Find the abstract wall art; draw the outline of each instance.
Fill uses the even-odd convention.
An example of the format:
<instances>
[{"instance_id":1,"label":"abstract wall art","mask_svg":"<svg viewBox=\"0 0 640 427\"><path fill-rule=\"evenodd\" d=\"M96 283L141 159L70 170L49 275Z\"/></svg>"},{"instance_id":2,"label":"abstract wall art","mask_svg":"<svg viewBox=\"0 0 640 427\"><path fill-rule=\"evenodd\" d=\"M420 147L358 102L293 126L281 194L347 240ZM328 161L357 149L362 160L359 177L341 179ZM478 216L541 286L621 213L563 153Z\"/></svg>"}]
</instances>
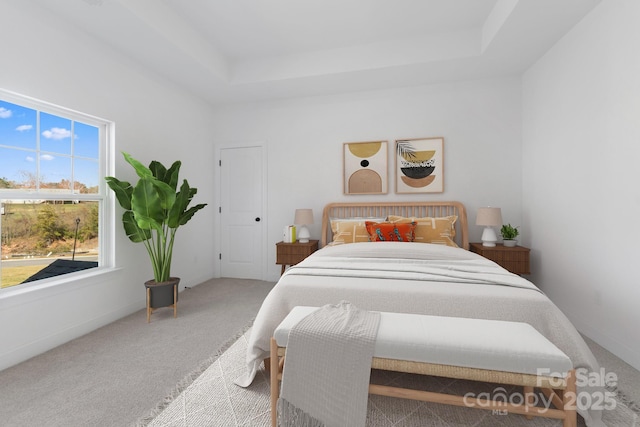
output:
<instances>
[{"instance_id":1,"label":"abstract wall art","mask_svg":"<svg viewBox=\"0 0 640 427\"><path fill-rule=\"evenodd\" d=\"M395 140L396 193L438 193L444 191L444 151L444 140L441 136L432 138L412 139Z\"/></svg>"},{"instance_id":2,"label":"abstract wall art","mask_svg":"<svg viewBox=\"0 0 640 427\"><path fill-rule=\"evenodd\" d=\"M368 142L352 142L343 144L343 167L344 194L386 194L388 191L388 159L387 155L388 149L388 145L387 141L372 141Z\"/></svg>"}]
</instances>

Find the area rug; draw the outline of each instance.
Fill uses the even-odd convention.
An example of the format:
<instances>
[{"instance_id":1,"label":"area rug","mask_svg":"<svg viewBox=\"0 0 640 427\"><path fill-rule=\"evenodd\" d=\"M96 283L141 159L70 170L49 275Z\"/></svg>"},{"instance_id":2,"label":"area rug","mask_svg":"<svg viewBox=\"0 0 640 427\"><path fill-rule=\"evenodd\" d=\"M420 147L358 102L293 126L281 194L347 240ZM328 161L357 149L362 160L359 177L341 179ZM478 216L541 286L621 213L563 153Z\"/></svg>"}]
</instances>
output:
<instances>
[{"instance_id":1,"label":"area rug","mask_svg":"<svg viewBox=\"0 0 640 427\"><path fill-rule=\"evenodd\" d=\"M246 371L245 357L249 331L245 331L231 344L213 357L177 386L175 391L162 402L146 417L138 422L137 426L154 427L270 427L270 394L269 379L264 370L259 371L252 385L246 389L236 386L233 382ZM556 427L562 425L561 421L541 418L526 420L523 416L490 411L376 396L369 396L367 427L456 427L460 426L489 427ZM407 385L426 390L457 394L495 392L502 386L467 381L374 371L372 375L372 382L383 384ZM640 427L638 407L634 404L616 396L615 409L604 411L603 420L609 427ZM578 426L586 426L579 415Z\"/></svg>"}]
</instances>

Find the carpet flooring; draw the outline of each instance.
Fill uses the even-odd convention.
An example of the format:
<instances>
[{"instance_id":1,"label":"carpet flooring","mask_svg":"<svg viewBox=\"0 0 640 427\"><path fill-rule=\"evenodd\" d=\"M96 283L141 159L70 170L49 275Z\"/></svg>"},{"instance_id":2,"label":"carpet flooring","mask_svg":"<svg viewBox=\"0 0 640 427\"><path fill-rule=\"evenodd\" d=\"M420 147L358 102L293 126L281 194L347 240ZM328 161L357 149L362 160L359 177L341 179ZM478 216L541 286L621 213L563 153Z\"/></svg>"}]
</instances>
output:
<instances>
[{"instance_id":1,"label":"carpet flooring","mask_svg":"<svg viewBox=\"0 0 640 427\"><path fill-rule=\"evenodd\" d=\"M176 385L193 381L197 376L190 375L199 367L205 367L217 360L216 355L251 322L274 283L239 279L214 279L181 292L177 319L173 319L171 309L159 309L152 316L150 325L146 323L146 315L143 309L113 323L13 367L0 371L0 427L76 426L132 426L148 416L166 396L176 397ZM620 390L627 392L630 401L640 402L640 372L591 341L586 339L600 363L610 371L618 373ZM504 425L503 418L493 417L497 426Z\"/></svg>"},{"instance_id":2,"label":"carpet flooring","mask_svg":"<svg viewBox=\"0 0 640 427\"><path fill-rule=\"evenodd\" d=\"M140 422L138 426L155 427L197 427L201 426L216 427L270 427L269 377L264 370L259 371L252 385L246 389L236 386L233 381L246 371L245 356L249 332L240 338L195 379L170 401L163 404L148 417ZM370 395L368 404L367 427L444 427L465 426L488 427L542 427L561 426L561 421L539 418L528 420L519 415L498 414L490 411L456 407ZM420 388L429 391L463 395L469 391L477 393L494 391L503 386L443 378L423 376L374 371L372 375L372 382L379 384ZM615 408L604 412L603 420L609 427L637 427L638 415L618 400ZM579 417L578 427L584 427L584 421ZM513 387L505 386L508 391L518 391Z\"/></svg>"},{"instance_id":3,"label":"carpet flooring","mask_svg":"<svg viewBox=\"0 0 640 427\"><path fill-rule=\"evenodd\" d=\"M129 426L145 415L185 377L245 327L255 316L262 302L275 283L252 280L232 279L214 279L180 292L178 307L178 317L174 320L172 309L166 308L155 311L151 317L151 323L147 324L144 309L13 367L0 371L0 427L90 427ZM140 294L144 296L144 287L140 283Z\"/></svg>"}]
</instances>

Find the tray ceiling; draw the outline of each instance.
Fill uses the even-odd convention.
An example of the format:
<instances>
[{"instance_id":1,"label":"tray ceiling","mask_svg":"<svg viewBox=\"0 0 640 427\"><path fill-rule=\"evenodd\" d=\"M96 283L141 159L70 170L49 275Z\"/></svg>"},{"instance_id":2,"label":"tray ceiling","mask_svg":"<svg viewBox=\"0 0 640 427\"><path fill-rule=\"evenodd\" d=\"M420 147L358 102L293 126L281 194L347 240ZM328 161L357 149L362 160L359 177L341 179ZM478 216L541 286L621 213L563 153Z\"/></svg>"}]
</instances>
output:
<instances>
[{"instance_id":1,"label":"tray ceiling","mask_svg":"<svg viewBox=\"0 0 640 427\"><path fill-rule=\"evenodd\" d=\"M330 94L520 74L531 65L593 8L600 0L310 0L47 0L33 0L84 32L215 105L291 97Z\"/></svg>"}]
</instances>

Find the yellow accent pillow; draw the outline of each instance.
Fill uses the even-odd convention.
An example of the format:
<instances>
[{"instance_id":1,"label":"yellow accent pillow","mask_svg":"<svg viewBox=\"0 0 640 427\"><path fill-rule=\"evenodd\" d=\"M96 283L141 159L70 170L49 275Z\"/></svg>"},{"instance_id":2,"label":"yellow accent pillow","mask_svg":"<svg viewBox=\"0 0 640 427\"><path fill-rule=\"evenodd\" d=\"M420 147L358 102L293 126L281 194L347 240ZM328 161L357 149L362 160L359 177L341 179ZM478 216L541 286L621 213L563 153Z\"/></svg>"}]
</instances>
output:
<instances>
[{"instance_id":1,"label":"yellow accent pillow","mask_svg":"<svg viewBox=\"0 0 640 427\"><path fill-rule=\"evenodd\" d=\"M332 240L331 245L335 245L348 243L369 242L369 235L366 229L365 221L382 221L385 219L375 218L353 218L351 219L333 219L330 221L331 225L333 239Z\"/></svg>"},{"instance_id":2,"label":"yellow accent pillow","mask_svg":"<svg viewBox=\"0 0 640 427\"><path fill-rule=\"evenodd\" d=\"M410 217L406 217L390 215L387 220L392 223L407 223L416 222L415 235L414 242L440 244L454 247L458 247L454 240L456 234L455 229L455 223L458 217L454 215L443 217L426 217L422 218Z\"/></svg>"}]
</instances>

